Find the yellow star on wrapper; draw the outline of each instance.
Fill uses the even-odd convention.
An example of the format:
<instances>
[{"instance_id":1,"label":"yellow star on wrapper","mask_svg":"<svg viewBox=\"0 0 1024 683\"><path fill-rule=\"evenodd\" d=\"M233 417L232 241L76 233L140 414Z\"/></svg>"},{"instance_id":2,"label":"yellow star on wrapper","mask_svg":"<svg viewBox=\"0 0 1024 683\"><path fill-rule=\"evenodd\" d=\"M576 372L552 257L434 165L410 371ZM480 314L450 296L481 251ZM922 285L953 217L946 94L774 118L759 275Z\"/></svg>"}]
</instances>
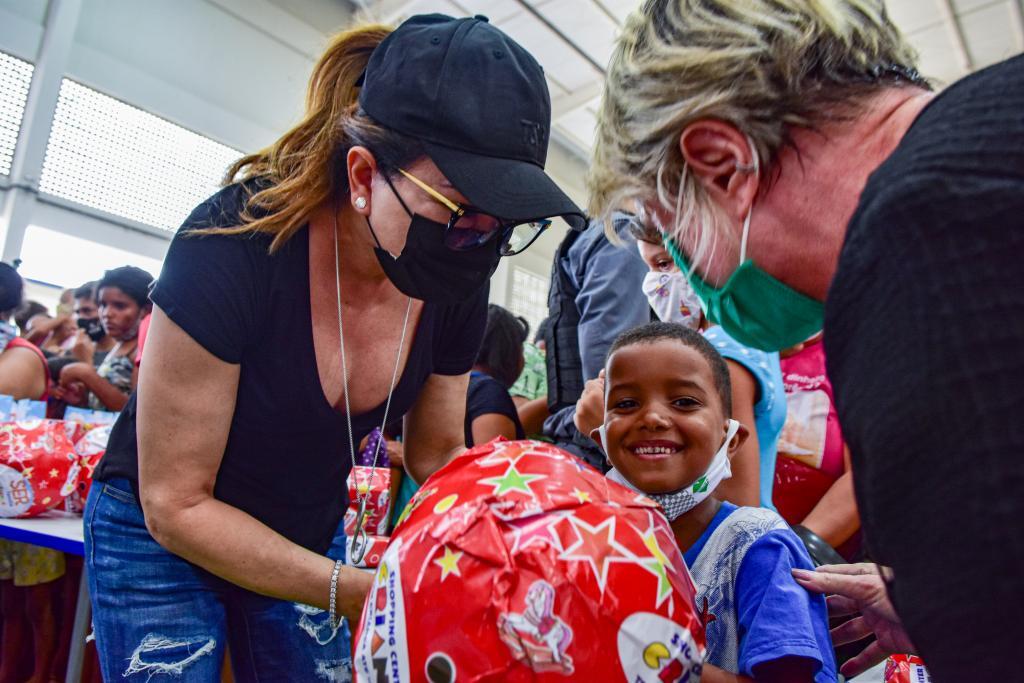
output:
<instances>
[{"instance_id":1,"label":"yellow star on wrapper","mask_svg":"<svg viewBox=\"0 0 1024 683\"><path fill-rule=\"evenodd\" d=\"M461 577L461 573L458 564L463 555L462 551L453 552L449 547L445 546L443 557L434 560L434 563L440 567L442 572L441 579L443 581L451 574Z\"/></svg>"},{"instance_id":2,"label":"yellow star on wrapper","mask_svg":"<svg viewBox=\"0 0 1024 683\"><path fill-rule=\"evenodd\" d=\"M51 478L55 478L59 476L59 474L58 470L54 468L50 470L49 475Z\"/></svg>"},{"instance_id":3,"label":"yellow star on wrapper","mask_svg":"<svg viewBox=\"0 0 1024 683\"><path fill-rule=\"evenodd\" d=\"M500 496L511 491L517 491L530 495L534 495L529 485L535 481L546 478L544 475L528 474L523 474L518 471L514 463L509 465L504 475L500 477L493 477L479 480L479 484L495 487L492 494L496 496Z\"/></svg>"},{"instance_id":4,"label":"yellow star on wrapper","mask_svg":"<svg viewBox=\"0 0 1024 683\"><path fill-rule=\"evenodd\" d=\"M591 498L589 493L582 491L577 488L573 488L572 495L581 503L590 502Z\"/></svg>"},{"instance_id":5,"label":"yellow star on wrapper","mask_svg":"<svg viewBox=\"0 0 1024 683\"><path fill-rule=\"evenodd\" d=\"M655 530L651 529L644 533L641 537L645 545L650 552L650 556L642 559L640 563L643 568L658 577L658 587L656 607L660 607L663 602L672 592L672 587L667 572L667 568L670 563L657 541Z\"/></svg>"}]
</instances>

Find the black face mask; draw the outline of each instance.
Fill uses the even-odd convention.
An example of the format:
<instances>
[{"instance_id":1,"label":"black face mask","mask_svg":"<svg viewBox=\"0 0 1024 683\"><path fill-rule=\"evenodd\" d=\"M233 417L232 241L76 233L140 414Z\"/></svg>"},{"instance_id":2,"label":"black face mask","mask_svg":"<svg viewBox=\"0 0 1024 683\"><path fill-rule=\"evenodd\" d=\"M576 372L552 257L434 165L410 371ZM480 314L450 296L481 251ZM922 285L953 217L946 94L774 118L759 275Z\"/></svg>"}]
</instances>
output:
<instances>
[{"instance_id":1,"label":"black face mask","mask_svg":"<svg viewBox=\"0 0 1024 683\"><path fill-rule=\"evenodd\" d=\"M77 326L85 331L86 333L93 342L97 342L101 340L106 336L106 332L102 325L100 318L79 318L77 321Z\"/></svg>"},{"instance_id":2,"label":"black face mask","mask_svg":"<svg viewBox=\"0 0 1024 683\"><path fill-rule=\"evenodd\" d=\"M432 303L451 304L467 300L488 281L498 265L500 255L494 244L487 242L474 249L455 251L444 244L447 226L411 212L389 179L388 185L411 220L404 248L397 258L383 248L368 219L367 224L377 244L375 253L382 268L389 279L401 292L413 298Z\"/></svg>"}]
</instances>

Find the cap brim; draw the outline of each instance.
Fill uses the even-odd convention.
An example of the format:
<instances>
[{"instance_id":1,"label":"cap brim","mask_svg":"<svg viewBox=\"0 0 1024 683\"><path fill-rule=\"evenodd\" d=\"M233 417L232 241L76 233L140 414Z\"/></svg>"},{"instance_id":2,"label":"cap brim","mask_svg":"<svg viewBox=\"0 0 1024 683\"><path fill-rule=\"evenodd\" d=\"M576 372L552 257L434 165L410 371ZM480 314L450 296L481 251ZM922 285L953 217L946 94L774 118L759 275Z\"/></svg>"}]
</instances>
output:
<instances>
[{"instance_id":1,"label":"cap brim","mask_svg":"<svg viewBox=\"0 0 1024 683\"><path fill-rule=\"evenodd\" d=\"M426 153L452 184L473 206L503 219L522 220L561 217L575 230L583 230L588 223L585 214L555 183L540 167L530 162L472 154L464 151L425 142Z\"/></svg>"}]
</instances>

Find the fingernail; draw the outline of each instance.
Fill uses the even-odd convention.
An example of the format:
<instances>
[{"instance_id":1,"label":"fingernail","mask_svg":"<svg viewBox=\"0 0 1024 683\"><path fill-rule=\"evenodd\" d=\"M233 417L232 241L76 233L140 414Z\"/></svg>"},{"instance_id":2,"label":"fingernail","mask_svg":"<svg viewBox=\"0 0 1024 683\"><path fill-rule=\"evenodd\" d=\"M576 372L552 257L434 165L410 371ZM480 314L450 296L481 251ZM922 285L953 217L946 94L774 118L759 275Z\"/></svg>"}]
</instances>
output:
<instances>
[{"instance_id":1,"label":"fingernail","mask_svg":"<svg viewBox=\"0 0 1024 683\"><path fill-rule=\"evenodd\" d=\"M792 575L797 579L809 580L814 576L813 572L808 571L804 569L795 568L791 570Z\"/></svg>"}]
</instances>

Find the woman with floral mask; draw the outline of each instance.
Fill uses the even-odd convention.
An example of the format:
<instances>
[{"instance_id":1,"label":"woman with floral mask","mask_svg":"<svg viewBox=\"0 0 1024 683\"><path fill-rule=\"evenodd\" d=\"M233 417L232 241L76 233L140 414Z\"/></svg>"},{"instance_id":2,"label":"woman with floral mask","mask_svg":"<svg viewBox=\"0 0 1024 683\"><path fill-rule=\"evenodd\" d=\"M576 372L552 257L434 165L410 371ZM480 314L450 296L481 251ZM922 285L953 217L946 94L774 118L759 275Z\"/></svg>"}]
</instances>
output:
<instances>
[{"instance_id":1,"label":"woman with floral mask","mask_svg":"<svg viewBox=\"0 0 1024 683\"><path fill-rule=\"evenodd\" d=\"M99 315L104 332L116 342L98 366L85 362L70 363L60 370L60 387L54 394L74 406L85 401L92 410L121 411L137 383L137 374L134 362L140 322L150 312L149 290L154 278L147 272L134 266L125 266L108 271L96 287Z\"/></svg>"},{"instance_id":2,"label":"woman with floral mask","mask_svg":"<svg viewBox=\"0 0 1024 683\"><path fill-rule=\"evenodd\" d=\"M187 680L215 681L227 645L237 681L349 679L347 619L357 618L373 577L342 562L360 562L367 547L360 517L347 546L332 542L347 504L345 483L362 437L404 415L404 468L419 483L464 448L464 417L468 379L486 323L487 283L501 256L521 252L559 215L582 228L582 213L544 172L550 122L550 101L542 69L528 52L481 17L460 20L436 14L411 17L396 29L373 24L335 36L312 71L304 120L267 149L243 158L230 171L227 187L196 208L173 240L152 296L154 305L138 390L114 428L86 509L86 541L96 638L105 679L149 680L155 660L181 662Z\"/></svg>"}]
</instances>

